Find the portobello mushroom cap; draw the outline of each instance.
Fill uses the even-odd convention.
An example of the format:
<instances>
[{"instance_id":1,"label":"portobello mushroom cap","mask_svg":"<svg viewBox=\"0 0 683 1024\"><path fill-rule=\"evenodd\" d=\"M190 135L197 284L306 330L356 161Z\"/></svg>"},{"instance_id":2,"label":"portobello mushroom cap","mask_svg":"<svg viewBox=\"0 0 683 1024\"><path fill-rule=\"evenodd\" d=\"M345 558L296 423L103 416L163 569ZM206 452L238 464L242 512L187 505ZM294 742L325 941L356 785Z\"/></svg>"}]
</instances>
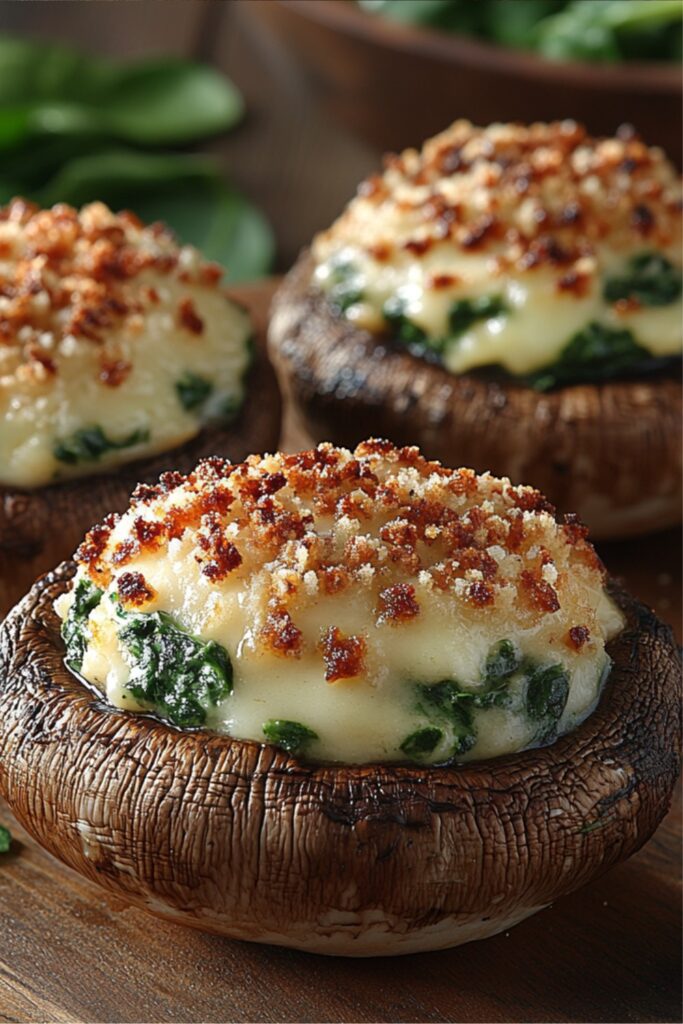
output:
<instances>
[{"instance_id":1,"label":"portobello mushroom cap","mask_svg":"<svg viewBox=\"0 0 683 1024\"><path fill-rule=\"evenodd\" d=\"M683 408L680 372L661 372L648 377L569 386L542 394L520 383L473 374L454 375L441 366L415 356L391 340L359 328L332 309L324 293L312 283L314 262L305 251L274 297L268 345L285 395L289 396L312 437L351 447L369 435L387 437L397 445L416 444L428 458L529 481L563 511L573 510L589 525L593 539L624 537L677 524L681 518L680 496L683 479L680 425Z\"/></svg>"},{"instance_id":2,"label":"portobello mushroom cap","mask_svg":"<svg viewBox=\"0 0 683 1024\"><path fill-rule=\"evenodd\" d=\"M108 472L75 478L33 490L21 490L0 485L0 617L22 597L39 574L45 572L74 551L89 528L110 512L122 511L127 507L131 493L138 483L156 481L162 472L169 469L187 472L203 457L217 454L239 463L253 450L273 450L279 439L281 403L277 382L265 350L265 343L257 337L251 366L245 380L245 398L237 419L227 426L206 425L197 436L180 447L118 466Z\"/></svg>"},{"instance_id":3,"label":"portobello mushroom cap","mask_svg":"<svg viewBox=\"0 0 683 1024\"><path fill-rule=\"evenodd\" d=\"M8 617L0 635L0 790L21 823L53 855L118 896L171 920L236 938L280 944L321 953L363 956L406 953L447 947L500 932L587 882L636 851L650 836L667 810L680 762L680 659L669 628L612 583L610 592L626 616L626 627L607 647L615 663L598 708L579 728L548 747L459 767L353 766L304 764L275 748L204 731L180 732L152 718L114 710L63 666L64 645L52 601L67 588L75 566L67 562L37 582Z\"/></svg>"}]
</instances>

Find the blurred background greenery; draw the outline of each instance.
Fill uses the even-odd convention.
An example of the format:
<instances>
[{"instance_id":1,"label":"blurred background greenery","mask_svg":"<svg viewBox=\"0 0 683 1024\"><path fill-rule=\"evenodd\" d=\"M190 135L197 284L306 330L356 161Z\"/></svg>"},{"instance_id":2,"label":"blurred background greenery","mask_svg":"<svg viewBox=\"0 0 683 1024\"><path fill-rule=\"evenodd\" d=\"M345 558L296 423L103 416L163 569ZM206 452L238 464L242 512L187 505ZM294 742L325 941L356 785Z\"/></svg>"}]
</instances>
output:
<instances>
[{"instance_id":1,"label":"blurred background greenery","mask_svg":"<svg viewBox=\"0 0 683 1024\"><path fill-rule=\"evenodd\" d=\"M283 45L251 15L252 0L138 0L134 3L33 0L23 3L0 0L0 202L17 193L45 204L61 201L78 204L99 198L117 208L131 208L146 220L166 220L182 240L199 245L208 256L227 266L230 281L252 279L288 265L311 234L330 220L377 158L374 152L328 124ZM335 169L332 178L319 175L328 165Z\"/></svg>"},{"instance_id":2,"label":"blurred background greenery","mask_svg":"<svg viewBox=\"0 0 683 1024\"><path fill-rule=\"evenodd\" d=\"M682 0L511 0L387 0L357 0L359 6L369 13L408 24L425 25L488 40L517 49L534 51L549 59L604 62L637 61L675 61L681 58L681 23L683 12Z\"/></svg>"},{"instance_id":3,"label":"blurred background greenery","mask_svg":"<svg viewBox=\"0 0 683 1024\"><path fill-rule=\"evenodd\" d=\"M45 204L102 199L115 208L129 207L146 220L165 219L179 235L227 267L233 282L288 268L302 246L336 216L362 177L377 167L382 150L417 143L459 115L478 121L579 116L595 131L613 131L622 120L633 120L649 139L667 144L679 160L681 23L683 0L145 0L109 2L78 0L0 0L0 202L17 193Z\"/></svg>"}]
</instances>

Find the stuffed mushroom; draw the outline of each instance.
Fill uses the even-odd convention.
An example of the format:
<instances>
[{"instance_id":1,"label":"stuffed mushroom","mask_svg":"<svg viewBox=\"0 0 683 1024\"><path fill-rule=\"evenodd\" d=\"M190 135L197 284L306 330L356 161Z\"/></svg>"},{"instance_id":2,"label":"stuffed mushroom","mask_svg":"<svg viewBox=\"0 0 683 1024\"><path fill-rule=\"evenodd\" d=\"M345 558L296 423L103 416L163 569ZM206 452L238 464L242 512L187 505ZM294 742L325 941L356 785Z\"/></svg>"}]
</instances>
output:
<instances>
[{"instance_id":1,"label":"stuffed mushroom","mask_svg":"<svg viewBox=\"0 0 683 1024\"><path fill-rule=\"evenodd\" d=\"M109 517L86 536L74 559L39 581L6 620L0 639L0 790L24 826L56 856L110 890L165 917L229 936L345 955L404 953L456 945L509 927L639 849L665 813L679 766L680 660L669 630L610 582L576 518L560 522L538 490L428 461L417 450L369 440L352 452L325 444L312 451L252 457L237 466L215 458L137 489L127 513Z\"/></svg>"},{"instance_id":2,"label":"stuffed mushroom","mask_svg":"<svg viewBox=\"0 0 683 1024\"><path fill-rule=\"evenodd\" d=\"M0 212L0 612L6 611L40 573L71 553L87 528L109 511L124 508L136 481L155 478L171 464L189 470L201 456L218 453L242 460L254 446L275 446L279 428L279 407L276 383L263 352L253 352L251 323L245 310L227 297L220 284L221 270L189 246L179 247L160 224L145 228L132 213L114 214L99 202L77 210L61 204L46 211L16 199Z\"/></svg>"},{"instance_id":3,"label":"stuffed mushroom","mask_svg":"<svg viewBox=\"0 0 683 1024\"><path fill-rule=\"evenodd\" d=\"M660 149L649 148L628 128L612 139L593 139L576 123L493 125L483 130L460 120L421 148L387 158L384 172L368 179L333 226L317 236L276 295L270 333L271 351L282 380L315 436L352 445L372 431L400 443L418 443L428 456L526 480L541 488L562 509L579 513L596 536L614 538L680 522L681 458L681 191L678 176Z\"/></svg>"}]
</instances>

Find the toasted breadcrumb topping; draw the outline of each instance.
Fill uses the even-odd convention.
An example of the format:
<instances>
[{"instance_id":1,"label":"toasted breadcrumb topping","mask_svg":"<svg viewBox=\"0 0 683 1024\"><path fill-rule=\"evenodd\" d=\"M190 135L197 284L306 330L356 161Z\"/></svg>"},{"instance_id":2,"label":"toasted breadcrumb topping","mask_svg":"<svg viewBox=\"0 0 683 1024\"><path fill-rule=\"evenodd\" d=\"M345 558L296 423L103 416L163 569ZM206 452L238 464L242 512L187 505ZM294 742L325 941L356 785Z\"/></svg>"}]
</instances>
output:
<instances>
[{"instance_id":1,"label":"toasted breadcrumb topping","mask_svg":"<svg viewBox=\"0 0 683 1024\"><path fill-rule=\"evenodd\" d=\"M386 158L383 174L371 176L359 186L358 194L333 226L317 238L314 249L318 262L346 244L362 249L379 264L399 256L419 260L431 249L445 242L466 254L494 255L499 270L527 271L543 265L557 269L559 289L581 295L593 268L592 259L596 246L670 248L681 236L681 190L676 171L660 149L647 146L630 128L624 126L614 138L593 138L575 121L530 124L495 124L482 129L460 119L443 132L426 142L421 150L409 149ZM454 285L453 275L437 274L430 283L434 290Z\"/></svg>"},{"instance_id":2,"label":"toasted breadcrumb topping","mask_svg":"<svg viewBox=\"0 0 683 1024\"><path fill-rule=\"evenodd\" d=\"M82 343L87 343L93 352L88 366L104 385L115 389L125 381L133 367L110 342L111 333L125 328L131 336L144 330L144 313L160 304L159 285L165 279L217 289L223 272L218 265L203 261L193 247L180 247L161 223L146 228L132 212L114 213L101 202L90 203L79 211L63 203L46 210L19 198L0 210L0 386L44 384L60 372L62 364L74 356L82 358ZM197 336L205 329L189 297L179 300L176 311L177 326Z\"/></svg>"},{"instance_id":3,"label":"toasted breadcrumb topping","mask_svg":"<svg viewBox=\"0 0 683 1024\"><path fill-rule=\"evenodd\" d=\"M416 447L397 448L387 441L369 439L352 452L326 444L295 454L254 455L238 466L218 458L203 460L191 474L165 473L156 486L140 485L125 515L111 515L88 533L75 558L99 587L116 589L123 605L142 606L154 590L145 580L145 568L183 547L185 562L196 566L196 580L187 584L221 594L225 587L259 597L253 621L259 647L281 657L298 657L309 648L322 652L328 681L353 677L364 669L368 635L348 634L334 617L337 598L362 594L373 610L369 628L409 629L435 601L463 618L488 617L492 635L514 635L515 626L526 630L548 622L570 656L591 643L591 596L602 592L603 568L581 525L571 516L557 523L552 507L538 490L467 469L452 470L423 457ZM324 632L308 637L298 615L313 607L327 607Z\"/></svg>"},{"instance_id":4,"label":"toasted breadcrumb topping","mask_svg":"<svg viewBox=\"0 0 683 1024\"><path fill-rule=\"evenodd\" d=\"M359 328L386 335L416 355L427 355L456 375L491 366L523 378L554 366L586 330L638 347L653 358L675 358L681 354L681 300L674 281L680 272L682 195L678 174L660 149L649 147L628 128L621 128L615 138L593 138L575 121L530 124L496 124L480 129L461 119L422 146L386 158L384 172L365 181L337 221L313 241L311 286L327 295L333 311ZM636 267L651 261L653 279L668 273L670 295L661 301L625 291Z\"/></svg>"}]
</instances>

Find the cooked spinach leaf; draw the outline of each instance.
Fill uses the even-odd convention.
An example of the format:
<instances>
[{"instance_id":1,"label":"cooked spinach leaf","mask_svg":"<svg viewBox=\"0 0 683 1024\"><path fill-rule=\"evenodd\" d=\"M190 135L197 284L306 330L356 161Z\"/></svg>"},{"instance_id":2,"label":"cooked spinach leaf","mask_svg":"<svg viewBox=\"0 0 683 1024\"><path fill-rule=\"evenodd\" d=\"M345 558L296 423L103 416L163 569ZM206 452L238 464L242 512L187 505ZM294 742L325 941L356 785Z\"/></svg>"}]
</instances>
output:
<instances>
[{"instance_id":1,"label":"cooked spinach leaf","mask_svg":"<svg viewBox=\"0 0 683 1024\"><path fill-rule=\"evenodd\" d=\"M449 341L456 339L478 320L491 318L499 315L507 309L502 299L496 296L483 296L478 298L457 300L452 304L449 315L449 336L445 338L431 336L422 328L410 320L406 313L405 301L394 295L384 303L382 312L385 321L394 339L405 345L416 354L431 356L439 355Z\"/></svg>"},{"instance_id":2,"label":"cooked spinach leaf","mask_svg":"<svg viewBox=\"0 0 683 1024\"><path fill-rule=\"evenodd\" d=\"M526 714L536 727L535 742L548 743L554 740L568 699L570 682L569 672L560 664L540 664L522 658L515 644L507 638L491 647L483 667L482 678L485 688L476 691L464 690L456 680L443 680L435 684L417 684L417 709L427 723L404 739L400 749L415 761L428 759L445 737L454 738L446 761L471 750L477 741L476 711L494 707L509 708L512 714Z\"/></svg>"},{"instance_id":3,"label":"cooked spinach leaf","mask_svg":"<svg viewBox=\"0 0 683 1024\"><path fill-rule=\"evenodd\" d=\"M444 736L442 730L436 727L425 727L414 732L407 737L400 745L400 749L411 760L419 761L432 754L435 749Z\"/></svg>"},{"instance_id":4,"label":"cooked spinach leaf","mask_svg":"<svg viewBox=\"0 0 683 1024\"><path fill-rule=\"evenodd\" d=\"M676 268L665 256L655 252L645 252L637 255L630 260L627 272L623 275L608 279L603 290L604 298L611 303L621 300L633 299L644 306L664 306L672 303L681 295L682 283L680 269Z\"/></svg>"},{"instance_id":5,"label":"cooked spinach leaf","mask_svg":"<svg viewBox=\"0 0 683 1024\"><path fill-rule=\"evenodd\" d=\"M573 336L563 350L555 363L527 377L528 383L537 390L545 391L558 386L565 386L578 383L604 380L651 367L658 362L645 348L638 344L630 330L611 328L597 322L592 322L584 329Z\"/></svg>"},{"instance_id":6,"label":"cooked spinach leaf","mask_svg":"<svg viewBox=\"0 0 683 1024\"><path fill-rule=\"evenodd\" d=\"M316 732L298 722L288 720L272 719L265 722L263 726L263 733L268 741L293 754L302 753L310 741L319 738Z\"/></svg>"},{"instance_id":7,"label":"cooked spinach leaf","mask_svg":"<svg viewBox=\"0 0 683 1024\"><path fill-rule=\"evenodd\" d=\"M429 757L443 737L444 732L453 736L454 740L449 757L453 758L471 751L478 737L473 711L491 708L505 708L510 705L511 697L508 689L513 677L523 669L522 659L515 645L511 640L501 640L488 651L481 675L485 688L477 690L466 690L454 679L445 679L433 684L419 683L417 687L418 699L417 709L431 724L413 733L403 740L400 750L414 760Z\"/></svg>"},{"instance_id":8,"label":"cooked spinach leaf","mask_svg":"<svg viewBox=\"0 0 683 1024\"><path fill-rule=\"evenodd\" d=\"M491 649L486 660L484 670L484 681L490 686L495 686L510 677L521 666L521 658L514 644L509 639L503 639Z\"/></svg>"},{"instance_id":9,"label":"cooked spinach leaf","mask_svg":"<svg viewBox=\"0 0 683 1024\"><path fill-rule=\"evenodd\" d=\"M73 602L61 628L61 635L64 640L66 649L66 661L75 671L80 671L87 644L85 632L87 621L91 612L99 605L104 592L88 580L81 578L75 588Z\"/></svg>"},{"instance_id":10,"label":"cooked spinach leaf","mask_svg":"<svg viewBox=\"0 0 683 1024\"><path fill-rule=\"evenodd\" d=\"M179 727L200 726L205 723L208 711L232 692L233 671L228 653L222 646L214 641L205 642L190 635L166 612L131 613L119 611L123 621L118 635L125 648L131 669L127 688L133 696L152 705L157 713Z\"/></svg>"},{"instance_id":11,"label":"cooked spinach leaf","mask_svg":"<svg viewBox=\"0 0 683 1024\"><path fill-rule=\"evenodd\" d=\"M541 666L529 666L526 696L526 708L529 719L540 724L536 739L542 743L551 742L557 734L558 723L564 711L569 693L569 673L561 664Z\"/></svg>"},{"instance_id":12,"label":"cooked spinach leaf","mask_svg":"<svg viewBox=\"0 0 683 1024\"><path fill-rule=\"evenodd\" d=\"M0 825L0 855L9 852L11 845L12 839L10 831L4 826Z\"/></svg>"},{"instance_id":13,"label":"cooked spinach leaf","mask_svg":"<svg viewBox=\"0 0 683 1024\"><path fill-rule=\"evenodd\" d=\"M68 437L56 442L53 451L54 457L59 461L69 464L97 461L105 454L111 451L124 449L145 442L149 437L149 432L145 429L137 429L125 438L118 441L113 440L107 437L100 426L96 425L91 427L81 428Z\"/></svg>"},{"instance_id":14,"label":"cooked spinach leaf","mask_svg":"<svg viewBox=\"0 0 683 1024\"><path fill-rule=\"evenodd\" d=\"M411 321L405 314L405 303L397 297L393 297L385 302L382 312L385 321L393 339L405 345L416 354L421 355L439 353L443 347L443 340L430 337L423 329Z\"/></svg>"},{"instance_id":15,"label":"cooked spinach leaf","mask_svg":"<svg viewBox=\"0 0 683 1024\"><path fill-rule=\"evenodd\" d=\"M472 749L476 742L476 733L471 709L475 705L475 695L461 690L456 683L450 680L445 680L433 685L422 685L418 687L422 709L428 718L440 718L448 723L453 736L452 757L462 754Z\"/></svg>"},{"instance_id":16,"label":"cooked spinach leaf","mask_svg":"<svg viewBox=\"0 0 683 1024\"><path fill-rule=\"evenodd\" d=\"M200 376L188 371L175 383L175 388L181 403L186 410L191 411L197 409L202 406L213 390L213 386L211 382Z\"/></svg>"},{"instance_id":17,"label":"cooked spinach leaf","mask_svg":"<svg viewBox=\"0 0 683 1024\"><path fill-rule=\"evenodd\" d=\"M508 307L500 296L480 296L473 299L460 299L455 301L450 308L449 319L450 336L456 338L467 331L473 324L480 320L485 320L497 317L508 311Z\"/></svg>"},{"instance_id":18,"label":"cooked spinach leaf","mask_svg":"<svg viewBox=\"0 0 683 1024\"><path fill-rule=\"evenodd\" d=\"M343 257L338 257L330 261L330 272L327 284L327 295L329 302L341 312L345 312L349 307L361 301L363 297L362 282L356 265L350 260Z\"/></svg>"}]
</instances>

